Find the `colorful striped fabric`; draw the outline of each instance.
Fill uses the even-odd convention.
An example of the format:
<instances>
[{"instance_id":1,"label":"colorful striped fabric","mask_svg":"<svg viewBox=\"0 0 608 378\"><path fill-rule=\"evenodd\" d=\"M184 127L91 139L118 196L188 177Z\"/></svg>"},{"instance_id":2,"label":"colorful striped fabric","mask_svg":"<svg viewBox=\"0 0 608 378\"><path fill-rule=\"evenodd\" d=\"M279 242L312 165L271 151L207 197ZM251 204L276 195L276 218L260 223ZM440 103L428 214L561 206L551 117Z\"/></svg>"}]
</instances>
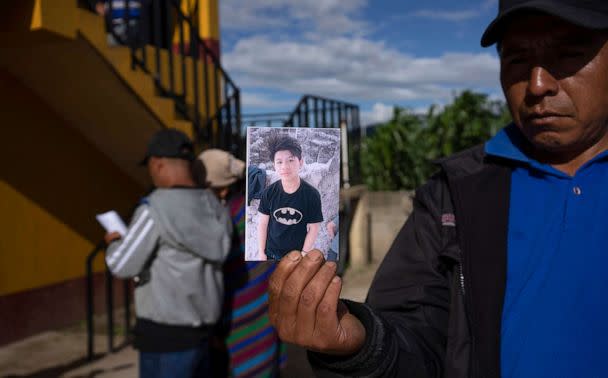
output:
<instances>
[{"instance_id":1,"label":"colorful striped fabric","mask_svg":"<svg viewBox=\"0 0 608 378\"><path fill-rule=\"evenodd\" d=\"M239 240L234 241L232 250L224 267L226 290L225 312L226 316L225 323L229 328L229 333L225 340L230 362L229 373L231 377L277 377L279 369L286 363L286 350L285 345L281 343L274 329L269 323L268 310L268 279L276 265L271 262L244 262L245 212L245 196L239 195L229 201L230 211Z\"/></svg>"}]
</instances>

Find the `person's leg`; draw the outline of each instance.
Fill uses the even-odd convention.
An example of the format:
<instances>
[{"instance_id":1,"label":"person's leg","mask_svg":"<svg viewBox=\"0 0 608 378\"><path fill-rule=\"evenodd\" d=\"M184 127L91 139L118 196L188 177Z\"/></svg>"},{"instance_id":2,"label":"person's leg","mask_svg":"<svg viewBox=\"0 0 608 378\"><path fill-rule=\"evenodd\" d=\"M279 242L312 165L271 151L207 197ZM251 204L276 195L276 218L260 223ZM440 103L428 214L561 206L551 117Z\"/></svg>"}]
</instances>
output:
<instances>
[{"instance_id":1,"label":"person's leg","mask_svg":"<svg viewBox=\"0 0 608 378\"><path fill-rule=\"evenodd\" d=\"M211 357L209 341L207 338L201 341L199 348L199 355L197 363L197 367L195 365L193 377L210 377L212 369L211 362Z\"/></svg>"},{"instance_id":2,"label":"person's leg","mask_svg":"<svg viewBox=\"0 0 608 378\"><path fill-rule=\"evenodd\" d=\"M160 360L160 353L155 353L139 352L139 378L160 378L159 372Z\"/></svg>"},{"instance_id":3,"label":"person's leg","mask_svg":"<svg viewBox=\"0 0 608 378\"><path fill-rule=\"evenodd\" d=\"M195 348L174 352L162 353L159 369L160 373L160 378L192 378L196 376L195 374L200 363L203 354L201 348Z\"/></svg>"}]
</instances>

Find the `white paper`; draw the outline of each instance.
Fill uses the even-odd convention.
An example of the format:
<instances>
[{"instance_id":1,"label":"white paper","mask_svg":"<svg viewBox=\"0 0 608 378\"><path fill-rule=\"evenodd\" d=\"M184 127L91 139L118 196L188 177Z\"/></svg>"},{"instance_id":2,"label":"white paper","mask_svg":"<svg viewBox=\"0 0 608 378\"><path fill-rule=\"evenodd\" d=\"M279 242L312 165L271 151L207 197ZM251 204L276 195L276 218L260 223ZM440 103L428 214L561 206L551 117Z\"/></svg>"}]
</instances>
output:
<instances>
[{"instance_id":1,"label":"white paper","mask_svg":"<svg viewBox=\"0 0 608 378\"><path fill-rule=\"evenodd\" d=\"M127 228L124 222L120 217L116 211L112 210L105 213L99 214L95 216L97 220L104 228L108 233L114 232L118 232L123 238L127 232Z\"/></svg>"}]
</instances>

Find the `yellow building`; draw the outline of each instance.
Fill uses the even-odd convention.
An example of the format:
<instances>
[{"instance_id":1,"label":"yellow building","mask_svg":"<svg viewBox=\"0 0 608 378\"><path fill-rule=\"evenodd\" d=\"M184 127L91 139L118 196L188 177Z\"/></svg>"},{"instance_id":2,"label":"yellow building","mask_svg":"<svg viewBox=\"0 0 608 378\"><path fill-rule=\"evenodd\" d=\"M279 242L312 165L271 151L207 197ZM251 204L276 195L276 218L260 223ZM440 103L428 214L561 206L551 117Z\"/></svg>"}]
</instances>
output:
<instances>
[{"instance_id":1,"label":"yellow building","mask_svg":"<svg viewBox=\"0 0 608 378\"><path fill-rule=\"evenodd\" d=\"M85 317L85 259L105 232L95 221L95 214L115 208L126 219L134 205L150 186L145 169L136 165L144 153L147 140L156 130L166 127L181 129L193 137L202 135L208 118L217 113L221 105L238 114L238 88L232 97L226 92L227 82L223 76L216 80L213 74L218 71L213 59L200 60L184 59L187 66L184 70L180 60L165 49L157 49L149 45L140 51L140 59L147 59L149 67L156 67L157 60L165 70L149 72L133 67L133 59L129 47L108 47L103 17L77 7L75 0L10 0L4 2L0 16L0 110L3 119L0 140L0 326L0 345L22 338L37 332L70 324ZM219 51L217 0L206 0L199 3L199 32L208 45ZM96 262L96 285L102 284L103 259ZM226 106L228 98L237 98L235 106ZM172 73L167 68L171 59L175 60ZM199 89L184 91L184 83ZM173 93L163 93L172 83ZM97 310L103 310L102 301L98 299ZM181 112L175 98L181 98ZM194 80L194 69L200 79Z\"/></svg>"}]
</instances>

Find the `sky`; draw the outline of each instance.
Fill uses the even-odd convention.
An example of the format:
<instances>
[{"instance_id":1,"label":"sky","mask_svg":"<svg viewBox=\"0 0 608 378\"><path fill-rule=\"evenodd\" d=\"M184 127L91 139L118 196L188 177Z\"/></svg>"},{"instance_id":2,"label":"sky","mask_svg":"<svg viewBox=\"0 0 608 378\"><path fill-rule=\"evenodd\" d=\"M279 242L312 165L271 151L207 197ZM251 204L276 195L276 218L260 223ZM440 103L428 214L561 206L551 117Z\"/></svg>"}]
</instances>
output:
<instances>
[{"instance_id":1,"label":"sky","mask_svg":"<svg viewBox=\"0 0 608 378\"><path fill-rule=\"evenodd\" d=\"M484 29L497 13L498 0L261 0L220 0L220 24L222 60L224 67L241 90L243 114L283 111L290 112L303 94L318 95L359 104L363 125L389 120L395 106L405 107L417 112L424 112L431 104L444 105L462 90L471 89L499 99L503 98L498 79L499 63L495 48L481 48L479 42Z\"/></svg>"}]
</instances>

